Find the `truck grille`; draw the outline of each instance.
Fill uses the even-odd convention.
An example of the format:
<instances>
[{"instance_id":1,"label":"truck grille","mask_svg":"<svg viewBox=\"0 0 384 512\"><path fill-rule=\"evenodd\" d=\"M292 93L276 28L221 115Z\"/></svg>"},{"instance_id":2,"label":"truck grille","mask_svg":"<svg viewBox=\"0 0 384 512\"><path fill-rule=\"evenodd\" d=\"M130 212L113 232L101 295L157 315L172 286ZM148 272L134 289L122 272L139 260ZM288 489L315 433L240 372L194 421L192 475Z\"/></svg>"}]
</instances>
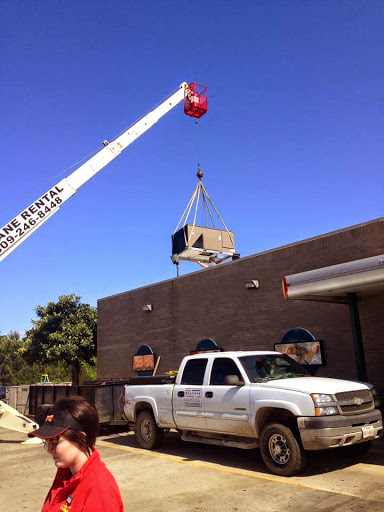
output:
<instances>
[{"instance_id":1,"label":"truck grille","mask_svg":"<svg viewBox=\"0 0 384 512\"><path fill-rule=\"evenodd\" d=\"M343 402L343 404L339 406L340 413L345 415L354 414L364 413L369 411L374 408L374 403L372 395L369 390L356 390L356 391L336 393L335 397L338 402Z\"/></svg>"}]
</instances>

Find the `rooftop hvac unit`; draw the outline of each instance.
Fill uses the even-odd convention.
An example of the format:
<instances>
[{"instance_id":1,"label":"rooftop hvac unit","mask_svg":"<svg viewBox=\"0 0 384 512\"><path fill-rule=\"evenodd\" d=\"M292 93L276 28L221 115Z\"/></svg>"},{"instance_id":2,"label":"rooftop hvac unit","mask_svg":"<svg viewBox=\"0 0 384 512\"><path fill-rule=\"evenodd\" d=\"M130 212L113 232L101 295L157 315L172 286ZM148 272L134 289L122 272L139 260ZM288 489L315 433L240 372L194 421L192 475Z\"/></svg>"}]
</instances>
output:
<instances>
[{"instance_id":1,"label":"rooftop hvac unit","mask_svg":"<svg viewBox=\"0 0 384 512\"><path fill-rule=\"evenodd\" d=\"M193 262L202 261L208 262L210 257L220 254L220 257L226 259L235 256L234 236L232 231L223 230L208 227L194 226L188 223L172 235L172 262L177 263L180 261L189 261Z\"/></svg>"},{"instance_id":2,"label":"rooftop hvac unit","mask_svg":"<svg viewBox=\"0 0 384 512\"><path fill-rule=\"evenodd\" d=\"M197 185L172 236L172 254L171 258L173 263L177 265L177 272L180 261L198 262L201 266L205 267L205 263L211 263L218 264L230 258L235 259L240 258L239 254L235 253L234 236L232 231L229 231L223 219L214 204L202 182L203 173L198 165L197 176L199 180ZM200 196L206 224L205 227L196 225L196 220ZM193 223L188 223L188 219L191 213L193 206L195 206L194 212ZM216 215L223 228L217 228L214 221L214 215ZM210 221L212 227L208 226Z\"/></svg>"}]
</instances>

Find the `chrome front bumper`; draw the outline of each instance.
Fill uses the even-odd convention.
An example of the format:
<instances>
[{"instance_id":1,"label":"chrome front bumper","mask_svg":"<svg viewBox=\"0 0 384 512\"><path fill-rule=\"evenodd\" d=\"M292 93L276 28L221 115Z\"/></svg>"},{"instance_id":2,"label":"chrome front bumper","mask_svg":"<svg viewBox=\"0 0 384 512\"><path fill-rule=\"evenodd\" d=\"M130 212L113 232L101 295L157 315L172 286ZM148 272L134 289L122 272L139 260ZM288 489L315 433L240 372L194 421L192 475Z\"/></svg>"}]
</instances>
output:
<instances>
[{"instance_id":1,"label":"chrome front bumper","mask_svg":"<svg viewBox=\"0 0 384 512\"><path fill-rule=\"evenodd\" d=\"M375 439L381 436L383 432L382 413L376 409L368 413L346 416L337 415L333 416L315 417L299 417L297 420L303 446L305 450L320 450L339 447L346 446Z\"/></svg>"}]
</instances>

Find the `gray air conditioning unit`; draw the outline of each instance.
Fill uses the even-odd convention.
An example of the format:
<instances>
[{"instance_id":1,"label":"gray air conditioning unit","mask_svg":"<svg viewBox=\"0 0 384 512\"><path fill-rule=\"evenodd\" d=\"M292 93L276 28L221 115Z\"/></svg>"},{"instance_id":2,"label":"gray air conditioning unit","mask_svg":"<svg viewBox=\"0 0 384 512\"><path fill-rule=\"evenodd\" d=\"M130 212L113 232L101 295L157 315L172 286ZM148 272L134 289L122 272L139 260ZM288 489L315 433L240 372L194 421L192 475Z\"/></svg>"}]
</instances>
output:
<instances>
[{"instance_id":1,"label":"gray air conditioning unit","mask_svg":"<svg viewBox=\"0 0 384 512\"><path fill-rule=\"evenodd\" d=\"M203 261L208 262L210 257L218 254L232 258L235 254L234 237L233 232L229 231L187 224L177 231L172 237L172 254L171 258L174 263L181 261L193 261L191 262Z\"/></svg>"}]
</instances>

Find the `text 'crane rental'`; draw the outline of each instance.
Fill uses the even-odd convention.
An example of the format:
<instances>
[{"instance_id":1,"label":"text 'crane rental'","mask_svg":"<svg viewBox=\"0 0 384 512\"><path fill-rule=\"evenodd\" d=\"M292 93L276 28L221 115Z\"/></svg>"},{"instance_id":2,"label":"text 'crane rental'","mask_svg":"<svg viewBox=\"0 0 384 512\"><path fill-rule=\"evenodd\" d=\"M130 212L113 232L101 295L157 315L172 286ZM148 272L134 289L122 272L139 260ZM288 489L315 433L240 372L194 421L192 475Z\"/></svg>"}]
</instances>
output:
<instances>
[{"instance_id":1,"label":"text 'crane rental'","mask_svg":"<svg viewBox=\"0 0 384 512\"><path fill-rule=\"evenodd\" d=\"M76 191L68 183L65 179L64 179L35 201L28 207L11 221L0 229L0 260L2 259L21 242L25 236L35 229L57 211L62 203L72 196Z\"/></svg>"}]
</instances>

